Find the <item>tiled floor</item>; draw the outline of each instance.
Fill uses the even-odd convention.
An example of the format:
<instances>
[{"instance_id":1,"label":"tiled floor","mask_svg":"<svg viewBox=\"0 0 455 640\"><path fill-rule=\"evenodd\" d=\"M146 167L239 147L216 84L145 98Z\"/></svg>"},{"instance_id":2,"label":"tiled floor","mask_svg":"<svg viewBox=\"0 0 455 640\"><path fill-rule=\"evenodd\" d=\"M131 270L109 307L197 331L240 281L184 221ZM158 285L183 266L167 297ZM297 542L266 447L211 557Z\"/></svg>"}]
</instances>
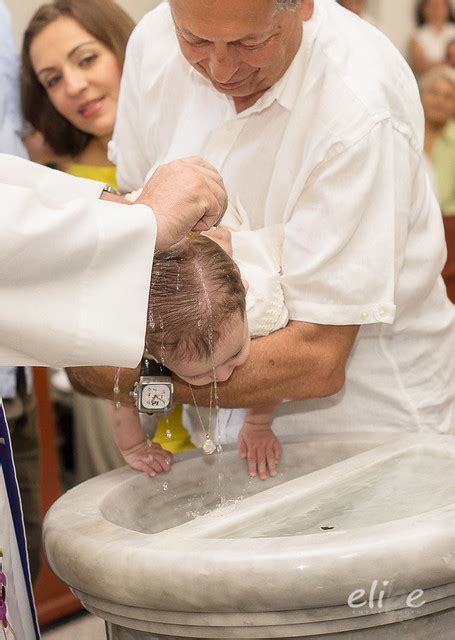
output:
<instances>
[{"instance_id":1,"label":"tiled floor","mask_svg":"<svg viewBox=\"0 0 455 640\"><path fill-rule=\"evenodd\" d=\"M76 618L67 623L64 623L50 630L46 631L42 634L42 640L106 640L104 621L94 616L87 614Z\"/></svg>"}]
</instances>

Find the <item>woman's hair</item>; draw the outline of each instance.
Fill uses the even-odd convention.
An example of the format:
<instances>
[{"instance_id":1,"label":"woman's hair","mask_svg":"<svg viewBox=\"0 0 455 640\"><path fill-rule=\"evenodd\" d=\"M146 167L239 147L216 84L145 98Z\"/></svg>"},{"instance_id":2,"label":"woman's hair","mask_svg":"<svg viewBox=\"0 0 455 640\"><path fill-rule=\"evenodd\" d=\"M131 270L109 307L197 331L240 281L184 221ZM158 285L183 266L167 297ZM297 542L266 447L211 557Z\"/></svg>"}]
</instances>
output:
<instances>
[{"instance_id":1,"label":"woman's hair","mask_svg":"<svg viewBox=\"0 0 455 640\"><path fill-rule=\"evenodd\" d=\"M225 335L226 324L237 312L242 319L245 314L245 299L246 293L238 267L222 248L207 237L201 235L185 239L168 250L156 253L154 257L150 288L149 313L146 340L146 352L159 360L166 360L166 353L171 353L176 358L192 359L209 358L219 339Z\"/></svg>"},{"instance_id":2,"label":"woman's hair","mask_svg":"<svg viewBox=\"0 0 455 640\"><path fill-rule=\"evenodd\" d=\"M452 66L445 64L434 67L422 76L419 81L419 84L421 95L424 95L429 89L435 80L444 79L455 87L455 68L451 67Z\"/></svg>"},{"instance_id":3,"label":"woman's hair","mask_svg":"<svg viewBox=\"0 0 455 640\"><path fill-rule=\"evenodd\" d=\"M428 0L418 0L416 7L416 22L419 27L423 26L426 22L425 18L424 13L425 6ZM455 15L450 0L446 0L448 8L448 21L453 23L455 20Z\"/></svg>"},{"instance_id":4,"label":"woman's hair","mask_svg":"<svg viewBox=\"0 0 455 640\"><path fill-rule=\"evenodd\" d=\"M78 129L59 113L52 104L45 89L36 76L30 58L30 49L34 38L50 24L62 16L72 18L96 39L105 45L116 57L122 70L127 42L134 27L134 21L112 0L55 0L41 6L33 16L25 32L22 47L21 89L24 117L34 128L43 134L45 140L57 154L75 156L83 151L93 136Z\"/></svg>"}]
</instances>

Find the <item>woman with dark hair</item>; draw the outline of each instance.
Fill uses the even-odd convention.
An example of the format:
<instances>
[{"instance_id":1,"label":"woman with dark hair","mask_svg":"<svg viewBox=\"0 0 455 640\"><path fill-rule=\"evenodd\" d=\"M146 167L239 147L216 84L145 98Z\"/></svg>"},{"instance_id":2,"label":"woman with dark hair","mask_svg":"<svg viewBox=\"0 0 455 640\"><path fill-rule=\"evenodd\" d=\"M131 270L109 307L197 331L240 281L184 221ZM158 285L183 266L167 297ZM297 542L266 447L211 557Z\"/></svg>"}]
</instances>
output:
<instances>
[{"instance_id":1,"label":"woman with dark hair","mask_svg":"<svg viewBox=\"0 0 455 640\"><path fill-rule=\"evenodd\" d=\"M418 27L411 38L409 57L410 64L417 76L424 73L444 62L448 43L455 38L455 16L450 0L419 0L416 7L416 22Z\"/></svg>"},{"instance_id":2,"label":"woman with dark hair","mask_svg":"<svg viewBox=\"0 0 455 640\"><path fill-rule=\"evenodd\" d=\"M25 33L22 50L22 100L25 119L43 136L44 140L56 155L65 158L59 162L59 167L71 174L100 180L116 186L115 169L109 162L107 156L107 146L114 128L121 74L127 41L134 27L132 19L112 0L56 0L51 3L41 6L32 18Z\"/></svg>"}]
</instances>

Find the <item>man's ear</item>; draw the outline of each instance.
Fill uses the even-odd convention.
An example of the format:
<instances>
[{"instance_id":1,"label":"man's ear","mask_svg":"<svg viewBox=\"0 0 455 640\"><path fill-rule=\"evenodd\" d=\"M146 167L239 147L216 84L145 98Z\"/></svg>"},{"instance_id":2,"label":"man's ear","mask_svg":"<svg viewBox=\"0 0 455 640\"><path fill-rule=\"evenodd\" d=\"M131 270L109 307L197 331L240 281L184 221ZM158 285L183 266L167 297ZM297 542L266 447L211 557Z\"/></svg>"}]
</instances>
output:
<instances>
[{"instance_id":1,"label":"man's ear","mask_svg":"<svg viewBox=\"0 0 455 640\"><path fill-rule=\"evenodd\" d=\"M300 7L299 9L301 16L302 21L307 21L313 16L314 8L314 0L300 0Z\"/></svg>"},{"instance_id":2,"label":"man's ear","mask_svg":"<svg viewBox=\"0 0 455 640\"><path fill-rule=\"evenodd\" d=\"M247 280L246 279L242 277L241 280L245 290L245 294L247 294L249 288L249 284Z\"/></svg>"}]
</instances>

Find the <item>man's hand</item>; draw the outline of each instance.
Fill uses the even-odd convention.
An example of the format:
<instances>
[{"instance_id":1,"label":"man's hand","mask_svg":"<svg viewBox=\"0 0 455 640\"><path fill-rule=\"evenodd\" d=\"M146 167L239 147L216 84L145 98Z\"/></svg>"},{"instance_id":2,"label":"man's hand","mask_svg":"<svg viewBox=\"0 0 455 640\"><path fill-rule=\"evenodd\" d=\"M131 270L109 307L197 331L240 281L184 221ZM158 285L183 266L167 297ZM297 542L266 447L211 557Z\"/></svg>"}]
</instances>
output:
<instances>
[{"instance_id":1,"label":"man's hand","mask_svg":"<svg viewBox=\"0 0 455 640\"><path fill-rule=\"evenodd\" d=\"M159 166L150 179L145 185L141 194L136 202L150 206L154 211L157 223L157 237L156 246L157 250L164 250L179 241L190 231L205 231L218 224L226 209L228 201L222 178L213 166L197 157L190 157Z\"/></svg>"}]
</instances>

